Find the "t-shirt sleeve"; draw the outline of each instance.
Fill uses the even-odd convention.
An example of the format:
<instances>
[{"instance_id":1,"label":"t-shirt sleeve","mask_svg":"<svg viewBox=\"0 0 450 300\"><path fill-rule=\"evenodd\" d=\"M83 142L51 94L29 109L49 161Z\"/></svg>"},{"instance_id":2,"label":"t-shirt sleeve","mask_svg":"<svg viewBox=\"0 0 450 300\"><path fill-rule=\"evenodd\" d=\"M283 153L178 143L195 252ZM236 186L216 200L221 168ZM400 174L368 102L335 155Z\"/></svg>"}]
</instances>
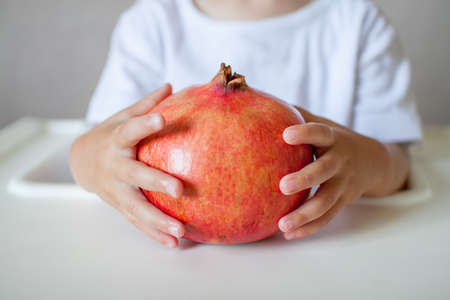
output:
<instances>
[{"instance_id":1,"label":"t-shirt sleeve","mask_svg":"<svg viewBox=\"0 0 450 300\"><path fill-rule=\"evenodd\" d=\"M395 31L386 18L373 4L366 14L363 23L358 68L358 74L356 94L356 102L354 114L354 130L360 133L385 142L410 142L420 140L422 136L420 118L417 111L411 84L411 73L409 61L405 55Z\"/></svg>"},{"instance_id":2,"label":"t-shirt sleeve","mask_svg":"<svg viewBox=\"0 0 450 300\"><path fill-rule=\"evenodd\" d=\"M93 123L100 123L117 112L133 104L150 92L162 85L162 47L156 22L147 8L144 1L139 1L122 15L113 33L108 59L96 89L89 105L86 118Z\"/></svg>"}]
</instances>

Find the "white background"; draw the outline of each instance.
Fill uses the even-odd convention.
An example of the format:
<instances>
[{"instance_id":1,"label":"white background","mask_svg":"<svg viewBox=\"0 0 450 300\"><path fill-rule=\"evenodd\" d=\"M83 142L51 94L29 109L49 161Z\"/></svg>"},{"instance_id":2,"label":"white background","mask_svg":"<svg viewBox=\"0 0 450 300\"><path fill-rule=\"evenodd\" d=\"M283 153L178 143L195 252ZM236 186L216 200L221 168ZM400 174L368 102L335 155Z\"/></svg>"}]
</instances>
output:
<instances>
[{"instance_id":1,"label":"white background","mask_svg":"<svg viewBox=\"0 0 450 300\"><path fill-rule=\"evenodd\" d=\"M46 117L82 117L105 62L111 32L120 13L134 2L133 0L96 0L84 1L62 0L0 0L0 128L24 115L30 115ZM425 1L421 0L376 0L384 9L398 29L413 65L415 89L421 114L427 123L450 123L450 31L450 0Z\"/></svg>"}]
</instances>

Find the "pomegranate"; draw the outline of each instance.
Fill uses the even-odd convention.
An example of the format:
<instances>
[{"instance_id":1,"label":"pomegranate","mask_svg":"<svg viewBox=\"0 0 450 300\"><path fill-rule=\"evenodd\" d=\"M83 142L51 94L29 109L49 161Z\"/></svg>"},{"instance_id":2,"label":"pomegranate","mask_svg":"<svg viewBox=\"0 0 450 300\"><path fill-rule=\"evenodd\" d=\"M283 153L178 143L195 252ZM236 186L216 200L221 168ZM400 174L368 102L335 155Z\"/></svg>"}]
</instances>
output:
<instances>
[{"instance_id":1,"label":"pomegranate","mask_svg":"<svg viewBox=\"0 0 450 300\"><path fill-rule=\"evenodd\" d=\"M148 200L164 212L182 221L186 227L185 238L198 242L218 244L229 244L251 242L266 238L278 232L277 222L283 216L299 206L309 196L309 190L305 190L297 194L288 196L281 193L279 186L280 179L289 173L297 171L312 161L312 148L308 145L291 146L285 143L282 138L283 130L289 126L304 122L298 111L276 98L251 88L246 84L244 76L231 72L231 67L222 63L220 71L211 82L203 86L191 87L172 95L151 110L161 113L166 121L166 129L139 142L137 158L151 167L159 169L180 179L184 185L184 192L181 198L176 199L162 193L142 190Z\"/></svg>"}]
</instances>

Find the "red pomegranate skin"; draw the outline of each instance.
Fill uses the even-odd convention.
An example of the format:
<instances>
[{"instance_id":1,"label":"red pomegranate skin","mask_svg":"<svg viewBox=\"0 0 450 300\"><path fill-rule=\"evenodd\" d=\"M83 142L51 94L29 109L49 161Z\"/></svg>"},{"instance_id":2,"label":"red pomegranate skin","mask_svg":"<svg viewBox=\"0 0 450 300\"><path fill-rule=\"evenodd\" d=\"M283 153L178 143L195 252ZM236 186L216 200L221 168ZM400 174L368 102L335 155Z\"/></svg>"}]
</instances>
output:
<instances>
[{"instance_id":1,"label":"red pomegranate skin","mask_svg":"<svg viewBox=\"0 0 450 300\"><path fill-rule=\"evenodd\" d=\"M298 207L309 196L309 189L290 196L282 194L279 188L280 179L287 174L300 170L314 159L312 149L309 145L292 146L285 143L282 138L283 132L288 126L305 123L299 113L279 99L246 86L243 76L236 74L231 76L231 68L222 65L221 72L209 83L205 85L186 89L169 97L152 109L152 113L161 113L166 121L166 129L141 141L138 146L137 158L149 166L163 171L182 180L184 187L183 195L177 199L162 193L142 190L148 200L165 213L183 222L187 228L184 238L203 243L220 244L231 244L252 242L272 236L279 231L277 223L280 218Z\"/></svg>"}]
</instances>

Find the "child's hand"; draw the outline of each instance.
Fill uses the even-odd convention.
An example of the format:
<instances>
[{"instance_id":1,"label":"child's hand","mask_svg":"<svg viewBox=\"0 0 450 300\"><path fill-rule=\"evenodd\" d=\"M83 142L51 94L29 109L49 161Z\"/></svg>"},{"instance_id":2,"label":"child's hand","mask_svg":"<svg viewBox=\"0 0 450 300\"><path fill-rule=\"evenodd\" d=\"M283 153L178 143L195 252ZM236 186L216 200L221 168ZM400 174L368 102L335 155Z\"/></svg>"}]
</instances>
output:
<instances>
[{"instance_id":1,"label":"child's hand","mask_svg":"<svg viewBox=\"0 0 450 300\"><path fill-rule=\"evenodd\" d=\"M75 179L81 186L99 195L102 199L122 213L133 224L149 236L162 244L177 248L179 238L184 235L184 225L179 221L166 215L150 203L141 192L139 188L167 193L174 197L178 197L182 194L183 186L179 180L160 171L149 167L136 160L136 146L140 140L164 128L164 120L160 114L148 114L151 108L171 94L171 85L165 85L136 104L116 114L76 140L71 148L70 159L71 168Z\"/></svg>"},{"instance_id":2,"label":"child's hand","mask_svg":"<svg viewBox=\"0 0 450 300\"><path fill-rule=\"evenodd\" d=\"M407 177L408 167L408 159L406 154L397 144L383 144L373 139L363 136L330 121L313 115L305 111L300 110L308 123L289 127L284 132L283 137L286 142L293 145L304 144L310 144L314 146L317 160L307 166L298 172L286 175L280 182L280 189L285 194L293 194L320 184L320 187L315 195L296 210L280 219L279 226L286 239L292 239L301 238L317 232L331 221L344 206L354 201L363 195L370 196L381 196L389 194L403 187Z\"/></svg>"}]
</instances>

